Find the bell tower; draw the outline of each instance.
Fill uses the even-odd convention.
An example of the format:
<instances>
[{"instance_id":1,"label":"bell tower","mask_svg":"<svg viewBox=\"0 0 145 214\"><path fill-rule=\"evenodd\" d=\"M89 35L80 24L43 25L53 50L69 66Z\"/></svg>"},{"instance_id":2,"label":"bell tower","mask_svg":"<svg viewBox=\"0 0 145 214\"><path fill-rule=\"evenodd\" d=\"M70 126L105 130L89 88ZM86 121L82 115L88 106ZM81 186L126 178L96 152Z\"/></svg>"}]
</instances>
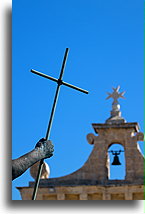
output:
<instances>
[{"instance_id":1,"label":"bell tower","mask_svg":"<svg viewBox=\"0 0 145 214\"><path fill-rule=\"evenodd\" d=\"M138 123L129 123L121 116L120 105L118 101L119 98L124 98L124 93L126 92L119 93L120 86L116 87L118 88L113 88L113 93L108 93L109 96L105 99L113 98L112 108L110 117L103 124L97 123L93 123L92 125L95 132L98 136L96 136L93 134L88 134L87 137L89 143L94 145L94 149L93 153L95 153L96 163L96 172L97 180L104 181L104 182L108 180L109 168L108 151L111 145L118 143L124 147L124 152L126 163L126 175L125 180L129 182L136 180L143 181L144 163L144 159L139 149L137 141L144 141L144 134L139 131L139 127ZM90 157L89 161L93 161L94 157Z\"/></svg>"},{"instance_id":2,"label":"bell tower","mask_svg":"<svg viewBox=\"0 0 145 214\"><path fill-rule=\"evenodd\" d=\"M119 90L119 85L117 88L113 88L113 93L109 93L107 99L113 98L112 108L110 117L103 123L93 123L92 125L94 130L96 134L89 133L87 136L88 143L94 146L88 158L82 167L75 171L67 175L55 178L48 178L45 176L41 177L37 200L144 200L144 172L143 168L144 164L144 158L141 153L138 146L138 141L143 141L144 137L143 133L140 132L138 123L134 122L128 122L121 116L120 105L118 101L119 98L123 98L124 92L120 93ZM120 151L112 151L110 147L114 144L118 144L122 145L125 159L125 166L126 171L125 175L125 179L118 179L111 180L109 176L109 152L113 153L115 157L113 163L119 165L119 160L117 155L119 155ZM23 200L31 200L35 182L29 182L29 187L18 187L21 194ZM35 165L32 171L35 171ZM44 175L46 174L44 171Z\"/></svg>"}]
</instances>

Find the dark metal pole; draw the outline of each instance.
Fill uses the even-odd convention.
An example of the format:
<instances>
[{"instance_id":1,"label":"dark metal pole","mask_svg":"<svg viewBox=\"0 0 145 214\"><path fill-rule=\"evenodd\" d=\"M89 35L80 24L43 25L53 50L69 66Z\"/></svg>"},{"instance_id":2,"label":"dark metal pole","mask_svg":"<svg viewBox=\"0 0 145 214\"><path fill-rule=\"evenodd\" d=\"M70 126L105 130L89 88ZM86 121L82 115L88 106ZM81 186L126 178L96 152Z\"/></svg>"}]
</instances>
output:
<instances>
[{"instance_id":1,"label":"dark metal pole","mask_svg":"<svg viewBox=\"0 0 145 214\"><path fill-rule=\"evenodd\" d=\"M51 113L49 122L47 131L46 136L45 138L47 139L49 138L52 125L54 115L55 111L58 98L60 86L58 83L56 91L53 105ZM32 200L35 200L36 198L37 193L39 184L40 178L42 171L44 161L43 158L40 162L38 171L37 176L35 183L34 189L33 193Z\"/></svg>"},{"instance_id":2,"label":"dark metal pole","mask_svg":"<svg viewBox=\"0 0 145 214\"><path fill-rule=\"evenodd\" d=\"M46 139L49 139L50 135L50 133L52 125L53 120L56 107L57 102L60 89L60 84L58 84L57 87L55 95L54 102L53 104L51 113L49 122L46 134Z\"/></svg>"},{"instance_id":3,"label":"dark metal pole","mask_svg":"<svg viewBox=\"0 0 145 214\"><path fill-rule=\"evenodd\" d=\"M62 66L59 78L57 84L58 84L57 87L56 91L53 105L51 113L49 122L47 131L46 135L46 139L48 139L50 134L52 124L54 116L55 111L58 98L60 87L62 83L62 78L64 73L64 69L65 67L66 61L68 54L69 49L67 48L66 47L65 55L64 57Z\"/></svg>"},{"instance_id":4,"label":"dark metal pole","mask_svg":"<svg viewBox=\"0 0 145 214\"><path fill-rule=\"evenodd\" d=\"M54 78L45 74L44 74L32 69L31 72L36 74L38 75L54 81L57 83L57 86L55 94L54 100L50 117L47 130L45 140L49 139L51 129L53 120L56 107L59 93L60 87L62 85L64 85L77 90L84 93L88 94L88 91L85 90L70 84L62 81L62 79L64 72L66 61L68 54L69 50L67 47L66 49L62 65L60 74L59 79ZM37 177L35 183L34 189L32 197L32 200L35 200L36 198L37 193L40 179L41 174L44 161L43 158L40 162Z\"/></svg>"},{"instance_id":5,"label":"dark metal pole","mask_svg":"<svg viewBox=\"0 0 145 214\"><path fill-rule=\"evenodd\" d=\"M32 200L35 200L36 198L38 189L40 178L42 171L44 161L43 158L40 162L38 171L37 176L35 183L34 190L33 191Z\"/></svg>"},{"instance_id":6,"label":"dark metal pole","mask_svg":"<svg viewBox=\"0 0 145 214\"><path fill-rule=\"evenodd\" d=\"M51 129L54 116L55 111L58 98L60 87L62 83L62 78L64 73L64 69L65 67L66 61L68 54L69 49L67 48L66 47L65 55L64 57L62 66L59 78L57 84L58 84L57 87L56 91L53 105L51 113L49 122L48 127L46 134L46 141L49 138ZM44 160L42 159L40 162L40 163L37 176L35 183L34 189L32 197L32 200L35 200L36 198L37 193L40 179L41 174Z\"/></svg>"}]
</instances>

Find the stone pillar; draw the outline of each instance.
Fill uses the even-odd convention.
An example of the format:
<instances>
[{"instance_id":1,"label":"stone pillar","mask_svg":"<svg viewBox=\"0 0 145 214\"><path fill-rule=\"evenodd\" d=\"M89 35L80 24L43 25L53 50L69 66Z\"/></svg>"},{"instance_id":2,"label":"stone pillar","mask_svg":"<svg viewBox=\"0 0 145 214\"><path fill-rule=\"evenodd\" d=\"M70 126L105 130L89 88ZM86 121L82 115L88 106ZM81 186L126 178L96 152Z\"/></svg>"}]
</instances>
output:
<instances>
[{"instance_id":1,"label":"stone pillar","mask_svg":"<svg viewBox=\"0 0 145 214\"><path fill-rule=\"evenodd\" d=\"M126 192L125 195L125 200L133 200L133 197L132 192Z\"/></svg>"},{"instance_id":2,"label":"stone pillar","mask_svg":"<svg viewBox=\"0 0 145 214\"><path fill-rule=\"evenodd\" d=\"M126 180L127 180L131 181L140 179L143 180L144 168L144 158L138 148L137 140L138 141L143 141L144 139L144 134L140 132L134 133L136 132L132 132L131 134L130 132L130 136L128 136L126 141L125 144L125 149L126 167Z\"/></svg>"},{"instance_id":3,"label":"stone pillar","mask_svg":"<svg viewBox=\"0 0 145 214\"><path fill-rule=\"evenodd\" d=\"M61 193L58 193L57 196L57 200L65 200L65 194Z\"/></svg>"},{"instance_id":4,"label":"stone pillar","mask_svg":"<svg viewBox=\"0 0 145 214\"><path fill-rule=\"evenodd\" d=\"M86 193L82 193L81 195L80 193L79 199L82 200L88 200L88 197Z\"/></svg>"},{"instance_id":5,"label":"stone pillar","mask_svg":"<svg viewBox=\"0 0 145 214\"><path fill-rule=\"evenodd\" d=\"M103 195L103 200L111 200L111 194L106 192L104 192Z\"/></svg>"}]
</instances>

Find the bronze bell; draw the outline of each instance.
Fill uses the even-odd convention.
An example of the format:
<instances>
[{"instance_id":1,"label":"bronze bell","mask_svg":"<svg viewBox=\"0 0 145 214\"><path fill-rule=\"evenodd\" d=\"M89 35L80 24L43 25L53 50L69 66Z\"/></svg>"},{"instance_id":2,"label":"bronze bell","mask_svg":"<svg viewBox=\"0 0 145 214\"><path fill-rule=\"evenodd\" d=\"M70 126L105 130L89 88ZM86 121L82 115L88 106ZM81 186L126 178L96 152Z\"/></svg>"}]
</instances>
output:
<instances>
[{"instance_id":1,"label":"bronze bell","mask_svg":"<svg viewBox=\"0 0 145 214\"><path fill-rule=\"evenodd\" d=\"M112 165L121 165L120 161L119 160L118 154L114 154L114 159L112 163Z\"/></svg>"},{"instance_id":2,"label":"bronze bell","mask_svg":"<svg viewBox=\"0 0 145 214\"><path fill-rule=\"evenodd\" d=\"M121 163L120 163L118 155L120 155L121 152L125 152L122 150L116 151L110 150L112 151L107 151L113 154L111 155L114 155L114 159L111 165L121 165Z\"/></svg>"}]
</instances>

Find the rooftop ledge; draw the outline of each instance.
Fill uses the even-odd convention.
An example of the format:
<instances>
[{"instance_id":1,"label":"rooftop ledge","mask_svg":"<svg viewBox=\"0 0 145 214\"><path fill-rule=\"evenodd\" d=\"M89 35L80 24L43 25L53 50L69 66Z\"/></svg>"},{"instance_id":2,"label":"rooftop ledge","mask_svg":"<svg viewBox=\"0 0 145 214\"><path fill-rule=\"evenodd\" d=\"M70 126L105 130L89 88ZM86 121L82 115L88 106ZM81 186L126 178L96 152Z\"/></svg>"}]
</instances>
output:
<instances>
[{"instance_id":1,"label":"rooftop ledge","mask_svg":"<svg viewBox=\"0 0 145 214\"><path fill-rule=\"evenodd\" d=\"M98 133L97 130L102 129L119 128L120 130L120 128L131 129L129 128L134 128L136 133L137 132L138 132L140 128L138 123L136 122L134 123L126 123L114 124L100 123L93 123L92 125L96 133Z\"/></svg>"}]
</instances>

